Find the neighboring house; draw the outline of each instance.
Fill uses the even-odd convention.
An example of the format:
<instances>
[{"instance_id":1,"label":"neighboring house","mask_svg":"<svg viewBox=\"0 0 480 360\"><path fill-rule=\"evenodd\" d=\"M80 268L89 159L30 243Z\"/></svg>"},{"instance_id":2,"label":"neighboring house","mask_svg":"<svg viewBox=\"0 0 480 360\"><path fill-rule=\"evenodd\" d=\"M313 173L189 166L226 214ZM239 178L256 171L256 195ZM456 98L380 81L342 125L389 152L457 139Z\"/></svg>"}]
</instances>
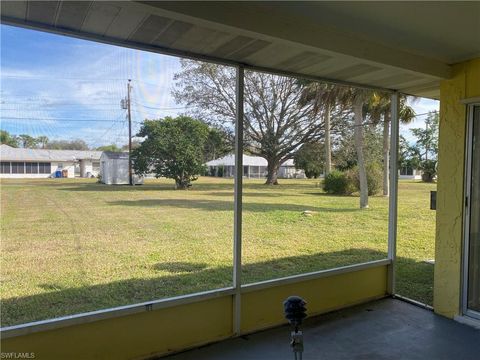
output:
<instances>
[{"instance_id":1,"label":"neighboring house","mask_svg":"<svg viewBox=\"0 0 480 360\"><path fill-rule=\"evenodd\" d=\"M405 167L407 166L399 168L399 179L403 179L420 180L422 179L422 174L421 170L412 168L413 167Z\"/></svg>"},{"instance_id":2,"label":"neighboring house","mask_svg":"<svg viewBox=\"0 0 480 360\"><path fill-rule=\"evenodd\" d=\"M243 176L249 178L265 178L267 175L267 160L262 157L252 156L243 154ZM221 158L207 162L206 164L209 170L208 172L211 176L228 177L233 177L235 170L235 158L233 154L231 154ZM278 178L305 178L304 171L295 169L294 162L293 160L287 160L279 167Z\"/></svg>"},{"instance_id":3,"label":"neighboring house","mask_svg":"<svg viewBox=\"0 0 480 360\"><path fill-rule=\"evenodd\" d=\"M106 151L102 153L100 160L100 181L105 184L112 185L125 185L129 184L129 156L127 152L112 152ZM143 178L136 175L133 176L134 184L143 184Z\"/></svg>"},{"instance_id":4,"label":"neighboring house","mask_svg":"<svg viewBox=\"0 0 480 360\"><path fill-rule=\"evenodd\" d=\"M97 176L99 171L101 151L61 150L16 148L3 144L0 147L0 158L1 162L0 169L0 178L42 178L55 177L58 171L62 177L74 178L77 175L81 177L92 177Z\"/></svg>"}]
</instances>

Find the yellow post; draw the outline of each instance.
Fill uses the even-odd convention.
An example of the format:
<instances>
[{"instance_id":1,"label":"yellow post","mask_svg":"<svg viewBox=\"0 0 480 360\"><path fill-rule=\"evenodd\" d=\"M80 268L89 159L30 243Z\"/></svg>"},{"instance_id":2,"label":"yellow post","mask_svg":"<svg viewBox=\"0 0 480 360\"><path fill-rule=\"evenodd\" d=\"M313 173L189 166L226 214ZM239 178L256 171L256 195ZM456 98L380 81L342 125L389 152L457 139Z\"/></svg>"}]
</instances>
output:
<instances>
[{"instance_id":1,"label":"yellow post","mask_svg":"<svg viewBox=\"0 0 480 360\"><path fill-rule=\"evenodd\" d=\"M434 308L437 313L452 318L460 313L461 302L462 236L464 205L464 177L466 125L466 106L461 100L480 96L480 57L453 66L452 78L441 82L439 141L438 167L438 186L436 230L434 290Z\"/></svg>"}]
</instances>

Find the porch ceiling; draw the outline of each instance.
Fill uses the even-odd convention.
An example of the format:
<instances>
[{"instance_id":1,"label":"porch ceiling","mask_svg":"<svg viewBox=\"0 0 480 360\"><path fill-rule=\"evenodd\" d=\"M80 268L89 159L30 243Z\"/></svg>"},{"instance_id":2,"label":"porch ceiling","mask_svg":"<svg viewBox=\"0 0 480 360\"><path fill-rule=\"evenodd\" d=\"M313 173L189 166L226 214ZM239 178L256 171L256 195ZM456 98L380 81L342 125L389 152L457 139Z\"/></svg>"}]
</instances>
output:
<instances>
[{"instance_id":1,"label":"porch ceiling","mask_svg":"<svg viewBox=\"0 0 480 360\"><path fill-rule=\"evenodd\" d=\"M375 2L367 3L345 2L189 2L134 1L1 1L1 23L22 26L98 41L164 53L196 57L235 64L239 63L264 69L373 87L393 89L414 95L439 98L439 81L450 76L450 64L477 56L480 52L480 2Z\"/></svg>"}]
</instances>

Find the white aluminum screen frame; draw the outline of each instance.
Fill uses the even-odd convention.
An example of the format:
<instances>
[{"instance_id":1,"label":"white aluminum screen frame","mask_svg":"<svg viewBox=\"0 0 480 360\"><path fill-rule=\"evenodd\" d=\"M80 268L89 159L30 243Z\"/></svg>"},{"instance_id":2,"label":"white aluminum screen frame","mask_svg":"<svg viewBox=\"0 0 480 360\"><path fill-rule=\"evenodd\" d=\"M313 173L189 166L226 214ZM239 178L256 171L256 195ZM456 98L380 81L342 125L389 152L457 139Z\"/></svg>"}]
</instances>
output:
<instances>
[{"instance_id":1,"label":"white aluminum screen frame","mask_svg":"<svg viewBox=\"0 0 480 360\"><path fill-rule=\"evenodd\" d=\"M234 296L233 327L233 333L237 336L241 334L241 294L259 289L270 288L284 284L303 281L375 267L388 265L388 279L387 288L390 295L395 295L395 275L397 220L398 166L397 162L399 131L398 106L399 93L390 89L380 89L392 94L391 109L392 113L391 122L390 181L391 190L389 196L388 257L384 259L297 275L274 279L246 285L241 285L242 225L242 192L243 170L242 162L243 146L243 102L244 72L246 68L254 71L267 72L283 76L298 77L299 75L294 73L276 72L269 69L258 68L241 64L234 64L237 71L236 94L237 112L235 128L235 158L236 164L234 194L233 274L231 287L158 300L106 309L85 313L6 327L0 329L1 337L6 338L78 324L91 322L102 319L124 316L129 314L192 303L222 296ZM119 45L157 53L194 58L194 55L175 53L156 48L126 44L115 44ZM340 81L313 78L314 81L326 81L333 84L346 85ZM231 66L233 64L218 61L214 59L199 59ZM64 35L79 37L67 31L63 31ZM104 40L98 39L99 42L108 43ZM59 33L48 29L42 30ZM355 84L347 84L351 86L358 86Z\"/></svg>"}]
</instances>

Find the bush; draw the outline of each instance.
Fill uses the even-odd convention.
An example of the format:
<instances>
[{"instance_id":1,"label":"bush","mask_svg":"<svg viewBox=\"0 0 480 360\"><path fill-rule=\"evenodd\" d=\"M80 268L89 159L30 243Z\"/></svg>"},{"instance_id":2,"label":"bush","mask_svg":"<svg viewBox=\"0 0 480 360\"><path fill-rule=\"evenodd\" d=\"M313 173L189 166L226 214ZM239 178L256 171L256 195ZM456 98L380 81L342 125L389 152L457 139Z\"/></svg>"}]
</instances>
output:
<instances>
[{"instance_id":1,"label":"bush","mask_svg":"<svg viewBox=\"0 0 480 360\"><path fill-rule=\"evenodd\" d=\"M367 165L367 173L368 195L371 196L376 194L382 189L383 183L383 172L381 166L376 163L371 164ZM351 187L353 187L354 191L360 191L360 184L358 167L356 166L347 172L346 176Z\"/></svg>"},{"instance_id":2,"label":"bush","mask_svg":"<svg viewBox=\"0 0 480 360\"><path fill-rule=\"evenodd\" d=\"M353 187L351 186L351 182L347 176L347 174L343 172L337 170L333 170L325 177L324 184L324 191L330 194L343 195L351 195L354 191Z\"/></svg>"},{"instance_id":3,"label":"bush","mask_svg":"<svg viewBox=\"0 0 480 360\"><path fill-rule=\"evenodd\" d=\"M303 171L305 172L305 176L309 179L315 178L315 179L319 178L321 174L321 170L319 169L310 169Z\"/></svg>"},{"instance_id":4,"label":"bush","mask_svg":"<svg viewBox=\"0 0 480 360\"><path fill-rule=\"evenodd\" d=\"M425 160L420 164L420 168L422 171L422 181L425 182L434 182L435 179L437 174L437 161L435 160Z\"/></svg>"}]
</instances>

